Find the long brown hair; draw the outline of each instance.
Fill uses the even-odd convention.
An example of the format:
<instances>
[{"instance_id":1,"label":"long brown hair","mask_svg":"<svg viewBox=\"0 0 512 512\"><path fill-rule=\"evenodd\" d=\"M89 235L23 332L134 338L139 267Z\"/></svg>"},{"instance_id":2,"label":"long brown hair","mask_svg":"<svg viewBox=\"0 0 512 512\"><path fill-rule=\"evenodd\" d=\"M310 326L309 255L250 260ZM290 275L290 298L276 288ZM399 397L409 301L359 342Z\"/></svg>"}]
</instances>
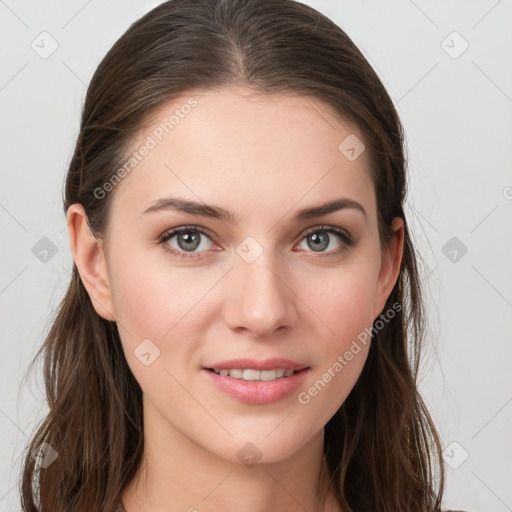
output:
<instances>
[{"instance_id":1,"label":"long brown hair","mask_svg":"<svg viewBox=\"0 0 512 512\"><path fill-rule=\"evenodd\" d=\"M292 0L169 0L133 23L102 60L89 84L81 119L80 130L65 182L64 211L75 202L84 206L92 233L98 238L105 236L113 191L100 199L94 191L103 186L125 162L131 142L147 116L167 102L191 90L202 90L240 84L263 94L292 93L318 98L335 109L340 118L354 123L363 131L377 200L379 236L384 251L390 238L393 217L404 219L404 248L399 276L384 309L400 304L395 318L373 333L368 357L359 380L341 407L325 426L324 454L335 495L343 511L440 511L444 480L439 437L417 389L419 359L426 326L418 265L419 257L413 245L403 210L406 192L406 166L403 129L394 105L372 67L343 30L315 9ZM44 357L44 375L49 412L27 447L22 466L21 497L23 512L113 512L122 490L138 471L143 451L142 391L125 360L116 324L97 315L74 263L69 286L43 343L28 368L40 357ZM50 465L38 463L33 455L42 447L54 449L58 458Z\"/></svg>"}]
</instances>

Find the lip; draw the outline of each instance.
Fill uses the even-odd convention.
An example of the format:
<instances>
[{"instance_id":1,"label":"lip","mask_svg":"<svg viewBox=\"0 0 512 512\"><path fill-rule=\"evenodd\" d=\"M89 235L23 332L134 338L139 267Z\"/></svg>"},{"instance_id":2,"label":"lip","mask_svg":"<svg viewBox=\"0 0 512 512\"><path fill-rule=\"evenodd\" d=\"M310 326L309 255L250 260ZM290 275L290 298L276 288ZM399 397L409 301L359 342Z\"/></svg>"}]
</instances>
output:
<instances>
[{"instance_id":1,"label":"lip","mask_svg":"<svg viewBox=\"0 0 512 512\"><path fill-rule=\"evenodd\" d=\"M273 358L260 361L254 359L244 358L238 358L240 359L235 359L212 364L204 367L204 368L209 369L221 370L222 369L243 369L266 370L270 370L278 368L283 369L291 369L298 371L309 367L308 365L299 363L288 359L280 358Z\"/></svg>"},{"instance_id":2,"label":"lip","mask_svg":"<svg viewBox=\"0 0 512 512\"><path fill-rule=\"evenodd\" d=\"M289 377L284 377L276 379L272 381L247 381L227 376L218 375L212 370L205 368L201 368L201 373L219 390L240 402L253 405L263 405L273 403L283 399L289 396L301 386L310 370L310 367L301 369Z\"/></svg>"}]
</instances>

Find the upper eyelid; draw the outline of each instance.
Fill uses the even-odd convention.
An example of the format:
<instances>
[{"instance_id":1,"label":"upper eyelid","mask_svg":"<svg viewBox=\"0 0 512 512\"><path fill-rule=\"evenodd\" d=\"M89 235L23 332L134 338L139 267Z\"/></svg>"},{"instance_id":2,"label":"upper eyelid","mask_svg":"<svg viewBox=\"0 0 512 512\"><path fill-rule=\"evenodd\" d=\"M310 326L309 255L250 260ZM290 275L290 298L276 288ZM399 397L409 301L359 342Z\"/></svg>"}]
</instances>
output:
<instances>
[{"instance_id":1,"label":"upper eyelid","mask_svg":"<svg viewBox=\"0 0 512 512\"><path fill-rule=\"evenodd\" d=\"M352 237L351 233L344 228L339 227L333 225L324 224L320 225L317 225L310 228L308 228L304 231L302 231L302 235L304 236L310 233L323 230L327 231L331 230L337 232L339 231L345 234L350 238L352 238Z\"/></svg>"},{"instance_id":2,"label":"upper eyelid","mask_svg":"<svg viewBox=\"0 0 512 512\"><path fill-rule=\"evenodd\" d=\"M159 236L159 239L172 238L177 235L188 230L193 231L197 231L202 234L207 236L215 241L216 236L207 228L201 226L195 225L188 225L184 226L180 226L166 230L163 234Z\"/></svg>"}]
</instances>

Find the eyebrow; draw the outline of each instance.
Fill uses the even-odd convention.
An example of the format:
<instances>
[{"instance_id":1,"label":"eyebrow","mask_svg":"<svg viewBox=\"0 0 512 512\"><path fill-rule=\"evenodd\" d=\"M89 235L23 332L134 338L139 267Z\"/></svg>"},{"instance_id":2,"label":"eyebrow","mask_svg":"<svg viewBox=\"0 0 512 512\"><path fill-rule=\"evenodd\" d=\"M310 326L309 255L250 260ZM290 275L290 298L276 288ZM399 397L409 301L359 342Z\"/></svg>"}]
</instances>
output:
<instances>
[{"instance_id":1,"label":"eyebrow","mask_svg":"<svg viewBox=\"0 0 512 512\"><path fill-rule=\"evenodd\" d=\"M208 217L220 220L228 223L235 224L239 223L239 217L235 214L220 207L197 202L177 197L165 197L157 200L143 212L143 215L154 212L161 211L170 210L187 213L192 215ZM365 209L360 203L348 198L340 198L329 202L300 210L294 215L294 220L298 222L312 219L345 209L354 209L362 213L366 222L367 218Z\"/></svg>"}]
</instances>

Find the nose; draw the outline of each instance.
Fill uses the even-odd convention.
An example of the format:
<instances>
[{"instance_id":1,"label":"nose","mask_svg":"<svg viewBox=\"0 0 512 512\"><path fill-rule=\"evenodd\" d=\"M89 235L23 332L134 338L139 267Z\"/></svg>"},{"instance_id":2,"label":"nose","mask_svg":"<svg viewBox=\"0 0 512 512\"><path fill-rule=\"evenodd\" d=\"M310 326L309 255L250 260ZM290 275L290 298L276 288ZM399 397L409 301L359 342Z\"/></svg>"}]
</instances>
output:
<instances>
[{"instance_id":1,"label":"nose","mask_svg":"<svg viewBox=\"0 0 512 512\"><path fill-rule=\"evenodd\" d=\"M275 259L267 255L267 251L263 251L256 261L249 263L239 258L234 269L230 272L229 281L226 285L231 299L226 302L225 319L226 323L232 330L240 332L249 331L254 338L263 338L271 336L276 330L292 326L297 320L296 300L293 291L290 274L282 270L276 263Z\"/></svg>"}]
</instances>

